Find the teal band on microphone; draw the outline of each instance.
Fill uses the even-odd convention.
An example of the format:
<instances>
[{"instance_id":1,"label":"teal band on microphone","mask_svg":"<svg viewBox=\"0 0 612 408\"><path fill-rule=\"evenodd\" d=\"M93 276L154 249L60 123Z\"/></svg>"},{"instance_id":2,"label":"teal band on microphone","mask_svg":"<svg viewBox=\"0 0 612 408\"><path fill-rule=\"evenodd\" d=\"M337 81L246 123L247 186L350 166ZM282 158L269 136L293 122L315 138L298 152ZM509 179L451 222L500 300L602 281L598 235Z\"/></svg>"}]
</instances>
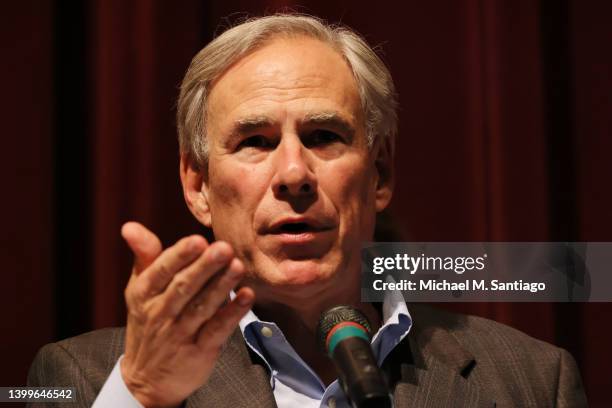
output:
<instances>
[{"instance_id":1,"label":"teal band on microphone","mask_svg":"<svg viewBox=\"0 0 612 408\"><path fill-rule=\"evenodd\" d=\"M365 339L369 344L369 338L365 331L356 327L351 325L340 328L333 333L331 338L329 342L329 355L333 356L334 351L339 342L349 337L359 337Z\"/></svg>"}]
</instances>

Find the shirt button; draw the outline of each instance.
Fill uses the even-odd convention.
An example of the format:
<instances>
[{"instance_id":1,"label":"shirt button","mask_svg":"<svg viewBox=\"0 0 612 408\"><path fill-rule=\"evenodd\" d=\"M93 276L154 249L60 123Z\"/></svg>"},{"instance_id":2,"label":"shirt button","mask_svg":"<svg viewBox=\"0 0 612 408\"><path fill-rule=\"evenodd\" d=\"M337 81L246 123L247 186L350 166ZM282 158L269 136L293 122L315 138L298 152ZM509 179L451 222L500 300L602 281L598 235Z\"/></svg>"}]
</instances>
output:
<instances>
[{"instance_id":1,"label":"shirt button","mask_svg":"<svg viewBox=\"0 0 612 408\"><path fill-rule=\"evenodd\" d=\"M266 337L269 338L273 336L273 331L269 327L265 326L261 329L261 334Z\"/></svg>"},{"instance_id":2,"label":"shirt button","mask_svg":"<svg viewBox=\"0 0 612 408\"><path fill-rule=\"evenodd\" d=\"M327 402L329 408L336 408L336 399L332 397L330 397Z\"/></svg>"}]
</instances>

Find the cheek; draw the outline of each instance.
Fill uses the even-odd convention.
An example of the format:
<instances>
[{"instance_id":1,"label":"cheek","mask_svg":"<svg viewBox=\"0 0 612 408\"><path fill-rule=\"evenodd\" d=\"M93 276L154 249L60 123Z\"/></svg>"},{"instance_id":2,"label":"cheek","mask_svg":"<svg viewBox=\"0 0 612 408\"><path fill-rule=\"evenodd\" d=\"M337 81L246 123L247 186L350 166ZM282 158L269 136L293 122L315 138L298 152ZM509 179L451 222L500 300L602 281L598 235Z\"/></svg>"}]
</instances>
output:
<instances>
[{"instance_id":1,"label":"cheek","mask_svg":"<svg viewBox=\"0 0 612 408\"><path fill-rule=\"evenodd\" d=\"M222 209L227 206L241 205L246 204L256 196L262 180L261 174L256 171L254 167L230 162L231 161L219 161L209 169L211 183L210 188L211 197L215 204L218 204L218 208Z\"/></svg>"},{"instance_id":2,"label":"cheek","mask_svg":"<svg viewBox=\"0 0 612 408\"><path fill-rule=\"evenodd\" d=\"M356 168L346 169L345 172L346 176L343 182L346 187L346 191L344 193L346 197L351 197L355 206L364 210L368 209L374 204L375 188L374 175L372 169L365 162L365 164Z\"/></svg>"},{"instance_id":3,"label":"cheek","mask_svg":"<svg viewBox=\"0 0 612 408\"><path fill-rule=\"evenodd\" d=\"M369 230L373 230L373 221L375 218L375 192L376 192L373 172L366 164L362 166L349 165L339 166L331 174L335 174L339 176L329 179L329 182L335 184L337 187L330 186L336 196L335 201L344 221L347 234L356 235L355 238L362 237L369 234Z\"/></svg>"},{"instance_id":4,"label":"cheek","mask_svg":"<svg viewBox=\"0 0 612 408\"><path fill-rule=\"evenodd\" d=\"M232 230L237 229L244 231L246 226L250 224L255 209L259 200L261 187L261 177L256 177L257 173L248 167L233 165L217 165L214 171L210 171L210 183L209 196L213 226L216 238L226 240L230 237L244 237L244 233L238 234L231 234Z\"/></svg>"}]
</instances>

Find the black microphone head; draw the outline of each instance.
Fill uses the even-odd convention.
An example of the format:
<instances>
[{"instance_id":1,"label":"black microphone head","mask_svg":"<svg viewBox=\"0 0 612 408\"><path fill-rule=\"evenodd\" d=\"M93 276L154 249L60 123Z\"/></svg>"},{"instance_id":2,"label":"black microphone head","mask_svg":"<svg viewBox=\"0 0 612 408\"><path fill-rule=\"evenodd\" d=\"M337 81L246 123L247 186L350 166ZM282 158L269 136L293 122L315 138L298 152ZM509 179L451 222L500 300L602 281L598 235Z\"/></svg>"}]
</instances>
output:
<instances>
[{"instance_id":1,"label":"black microphone head","mask_svg":"<svg viewBox=\"0 0 612 408\"><path fill-rule=\"evenodd\" d=\"M366 408L374 407L379 408L392 408L392 402L390 393L382 372L378 366L371 347L371 325L363 313L349 306L337 306L326 311L322 314L317 327L317 336L319 344L324 352L332 359L336 368L341 386L352 406Z\"/></svg>"},{"instance_id":2,"label":"black microphone head","mask_svg":"<svg viewBox=\"0 0 612 408\"><path fill-rule=\"evenodd\" d=\"M370 323L365 315L360 311L350 306L340 305L342 306L336 306L322 313L317 326L317 337L319 345L324 352L328 354L327 343L327 339L330 333L338 324L342 323L351 322L363 327L367 337L371 338L372 335Z\"/></svg>"}]
</instances>

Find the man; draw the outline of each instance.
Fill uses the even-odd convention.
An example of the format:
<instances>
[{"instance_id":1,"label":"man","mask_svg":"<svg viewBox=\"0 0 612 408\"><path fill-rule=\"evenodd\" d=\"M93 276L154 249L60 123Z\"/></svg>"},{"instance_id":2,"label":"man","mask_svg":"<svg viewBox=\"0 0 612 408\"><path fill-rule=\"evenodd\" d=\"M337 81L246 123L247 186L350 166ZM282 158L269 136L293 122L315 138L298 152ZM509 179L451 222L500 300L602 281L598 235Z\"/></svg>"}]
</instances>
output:
<instances>
[{"instance_id":1,"label":"man","mask_svg":"<svg viewBox=\"0 0 612 408\"><path fill-rule=\"evenodd\" d=\"M186 237L164 251L155 235L137 223L126 223L121 232L136 257L125 295L129 313L125 331L117 329L98 331L44 347L30 371L29 385L74 385L80 405L115 406L173 407L180 406L243 407L346 406L347 402L338 385L332 363L316 346L315 326L322 311L339 304L351 305L363 311L374 327L373 350L388 377L396 406L581 406L586 404L575 365L568 353L488 320L439 312L420 306L410 306L410 314L403 300L389 296L381 309L360 301L360 244L373 238L376 215L389 204L393 188L392 155L396 130L395 93L389 71L362 39L345 28L328 27L313 17L278 15L248 21L223 33L196 55L183 81L178 107L178 123L181 152L180 172L186 203L196 218L214 231L216 242L210 244L200 236Z\"/></svg>"}]
</instances>

